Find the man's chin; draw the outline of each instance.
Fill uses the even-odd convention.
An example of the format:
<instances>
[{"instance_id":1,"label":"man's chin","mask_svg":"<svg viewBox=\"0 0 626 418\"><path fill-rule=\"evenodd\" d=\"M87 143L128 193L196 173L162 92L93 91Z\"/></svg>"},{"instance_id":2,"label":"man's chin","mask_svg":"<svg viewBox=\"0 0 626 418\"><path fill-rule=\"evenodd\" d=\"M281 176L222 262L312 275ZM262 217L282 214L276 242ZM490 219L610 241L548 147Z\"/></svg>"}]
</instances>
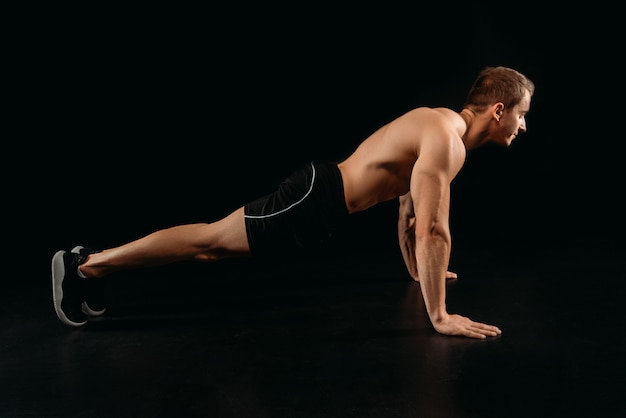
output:
<instances>
[{"instance_id":1,"label":"man's chin","mask_svg":"<svg viewBox=\"0 0 626 418\"><path fill-rule=\"evenodd\" d=\"M505 145L506 147L510 147L516 138L516 136L511 136L513 137L508 138L508 140L507 140Z\"/></svg>"}]
</instances>

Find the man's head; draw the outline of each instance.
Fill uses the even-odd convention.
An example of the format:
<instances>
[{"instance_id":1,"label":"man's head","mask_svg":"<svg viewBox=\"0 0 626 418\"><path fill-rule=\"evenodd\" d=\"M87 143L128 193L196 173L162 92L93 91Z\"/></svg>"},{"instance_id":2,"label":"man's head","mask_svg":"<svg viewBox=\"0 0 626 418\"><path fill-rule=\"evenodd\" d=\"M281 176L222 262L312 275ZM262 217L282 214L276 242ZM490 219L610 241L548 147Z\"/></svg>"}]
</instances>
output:
<instances>
[{"instance_id":1,"label":"man's head","mask_svg":"<svg viewBox=\"0 0 626 418\"><path fill-rule=\"evenodd\" d=\"M498 67L487 67L479 73L468 94L464 107L479 115L483 115L485 119L490 121L488 129L490 141L505 146L509 146L519 133L527 131L525 117L529 110L531 98L535 90L534 83L518 71L505 67Z\"/></svg>"}]
</instances>

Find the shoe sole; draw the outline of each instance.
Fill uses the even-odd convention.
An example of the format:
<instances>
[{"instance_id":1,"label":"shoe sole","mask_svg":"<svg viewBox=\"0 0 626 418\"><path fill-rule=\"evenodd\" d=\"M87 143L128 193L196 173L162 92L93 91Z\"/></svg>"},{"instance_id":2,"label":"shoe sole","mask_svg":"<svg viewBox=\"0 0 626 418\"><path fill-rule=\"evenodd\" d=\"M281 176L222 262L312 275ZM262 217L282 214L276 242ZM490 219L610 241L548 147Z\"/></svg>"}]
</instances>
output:
<instances>
[{"instance_id":1,"label":"shoe sole","mask_svg":"<svg viewBox=\"0 0 626 418\"><path fill-rule=\"evenodd\" d=\"M84 325L87 321L79 322L74 322L67 317L61 308L61 303L63 299L63 290L62 286L65 275L65 264L63 258L65 251L59 249L52 258L51 273L52 271L52 281L53 299L55 311L59 319L66 325L77 327Z\"/></svg>"},{"instance_id":2,"label":"shoe sole","mask_svg":"<svg viewBox=\"0 0 626 418\"><path fill-rule=\"evenodd\" d=\"M82 312L89 316L100 316L104 314L106 310L106 307L101 310L95 310L90 307L89 306L86 301L83 301L81 305ZM83 246L76 246L70 251L73 253L80 253L80 250L84 248Z\"/></svg>"}]
</instances>

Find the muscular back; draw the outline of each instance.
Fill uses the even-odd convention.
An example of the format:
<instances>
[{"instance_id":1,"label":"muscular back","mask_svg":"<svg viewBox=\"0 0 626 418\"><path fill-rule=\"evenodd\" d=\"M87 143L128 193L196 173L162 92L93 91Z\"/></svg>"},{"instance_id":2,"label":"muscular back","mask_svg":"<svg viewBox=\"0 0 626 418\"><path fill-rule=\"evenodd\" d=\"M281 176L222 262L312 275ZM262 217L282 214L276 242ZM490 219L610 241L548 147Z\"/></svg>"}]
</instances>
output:
<instances>
[{"instance_id":1,"label":"muscular back","mask_svg":"<svg viewBox=\"0 0 626 418\"><path fill-rule=\"evenodd\" d=\"M414 166L418 158L432 158L436 164L452 166L455 175L462 165L465 157L465 149L460 138L467 127L458 113L446 108L431 108L421 107L408 112L380 128L362 142L352 154L339 164L343 179L347 206L351 213L364 210L378 203L396 198L408 192Z\"/></svg>"}]
</instances>

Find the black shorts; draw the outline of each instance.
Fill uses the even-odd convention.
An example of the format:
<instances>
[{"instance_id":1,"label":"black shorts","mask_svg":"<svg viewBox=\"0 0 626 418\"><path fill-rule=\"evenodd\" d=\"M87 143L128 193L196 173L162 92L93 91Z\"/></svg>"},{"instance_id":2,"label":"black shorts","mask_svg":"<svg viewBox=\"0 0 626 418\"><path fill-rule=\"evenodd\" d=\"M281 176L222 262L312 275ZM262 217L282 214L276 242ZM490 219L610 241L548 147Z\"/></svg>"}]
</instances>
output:
<instances>
[{"instance_id":1,"label":"black shorts","mask_svg":"<svg viewBox=\"0 0 626 418\"><path fill-rule=\"evenodd\" d=\"M253 255L280 255L297 251L317 249L328 241L348 215L348 211L345 202L342 178L336 163L314 161L293 172L281 183L276 191L253 201L245 205L245 223L250 250Z\"/></svg>"}]
</instances>

